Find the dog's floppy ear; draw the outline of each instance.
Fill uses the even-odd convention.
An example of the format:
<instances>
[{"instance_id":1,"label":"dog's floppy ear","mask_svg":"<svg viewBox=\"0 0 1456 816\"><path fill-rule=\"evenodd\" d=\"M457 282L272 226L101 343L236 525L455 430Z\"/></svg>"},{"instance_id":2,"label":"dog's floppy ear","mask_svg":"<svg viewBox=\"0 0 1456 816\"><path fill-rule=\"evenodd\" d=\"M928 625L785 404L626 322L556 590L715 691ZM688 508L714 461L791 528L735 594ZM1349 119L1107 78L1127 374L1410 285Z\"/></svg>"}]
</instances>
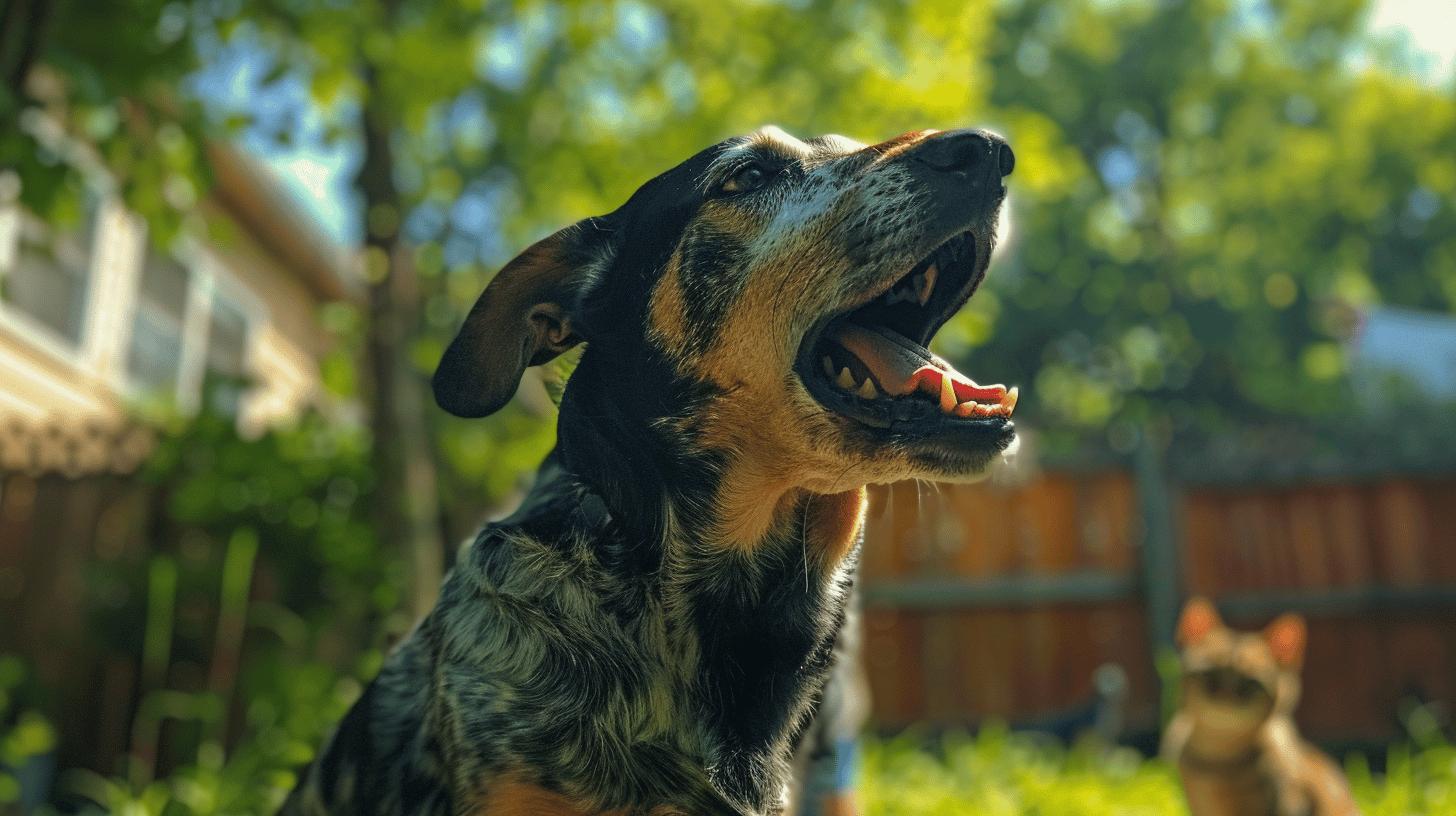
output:
<instances>
[{"instance_id":1,"label":"dog's floppy ear","mask_svg":"<svg viewBox=\"0 0 1456 816\"><path fill-rule=\"evenodd\" d=\"M593 218L564 229L530 246L498 272L477 300L455 338L443 354L432 381L435 400L441 408L457 416L471 418L486 416L500 409L513 395L527 366L544 364L583 340L573 319L581 299L610 255L610 231L603 218Z\"/></svg>"}]
</instances>

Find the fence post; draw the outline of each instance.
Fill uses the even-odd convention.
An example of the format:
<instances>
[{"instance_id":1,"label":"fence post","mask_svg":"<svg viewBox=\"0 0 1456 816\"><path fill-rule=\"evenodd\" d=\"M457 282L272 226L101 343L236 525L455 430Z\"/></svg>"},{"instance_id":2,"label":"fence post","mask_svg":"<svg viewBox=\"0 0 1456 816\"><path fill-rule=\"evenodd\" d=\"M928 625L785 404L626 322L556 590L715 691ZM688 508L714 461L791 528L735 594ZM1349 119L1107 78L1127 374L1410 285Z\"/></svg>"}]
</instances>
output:
<instances>
[{"instance_id":1,"label":"fence post","mask_svg":"<svg viewBox=\"0 0 1456 816\"><path fill-rule=\"evenodd\" d=\"M1141 567L1151 655L1156 659L1164 651L1173 647L1173 635L1178 608L1180 589L1176 519L1173 490L1169 482L1165 459L1166 445L1153 428L1145 428L1136 451L1134 463L1136 488L1143 531L1142 540Z\"/></svg>"}]
</instances>

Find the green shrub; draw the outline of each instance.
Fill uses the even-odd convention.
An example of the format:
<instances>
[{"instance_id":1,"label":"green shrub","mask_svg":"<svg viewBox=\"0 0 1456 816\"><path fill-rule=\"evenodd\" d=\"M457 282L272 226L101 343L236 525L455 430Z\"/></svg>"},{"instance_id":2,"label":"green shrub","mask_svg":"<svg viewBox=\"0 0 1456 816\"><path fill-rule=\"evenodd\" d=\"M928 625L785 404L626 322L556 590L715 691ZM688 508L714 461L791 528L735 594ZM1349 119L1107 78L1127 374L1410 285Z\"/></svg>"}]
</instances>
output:
<instances>
[{"instance_id":1,"label":"green shrub","mask_svg":"<svg viewBox=\"0 0 1456 816\"><path fill-rule=\"evenodd\" d=\"M1183 816L1188 813L1175 771L1161 761L1146 759L1127 749L1081 744L1068 748L1048 738L991 727L972 735L952 734L929 746L915 734L867 744L860 783L865 813L880 816L1138 816ZM1389 751L1385 775L1373 775L1363 757L1354 754L1345 765L1353 789L1365 816L1433 816L1456 813L1456 746L1433 736L1416 748L1396 747Z\"/></svg>"},{"instance_id":2,"label":"green shrub","mask_svg":"<svg viewBox=\"0 0 1456 816\"><path fill-rule=\"evenodd\" d=\"M1048 738L989 726L974 736L955 734L946 736L930 749L914 734L868 744L861 779L865 813L902 816L974 814L978 816L1080 816L1091 813L1112 816L1158 816L1187 813L1176 779L1161 762L1145 760L1129 748L1104 749L1087 743L1067 748Z\"/></svg>"},{"instance_id":3,"label":"green shrub","mask_svg":"<svg viewBox=\"0 0 1456 816\"><path fill-rule=\"evenodd\" d=\"M19 803L22 792L20 779L16 772L32 760L46 755L55 747L56 735L49 723L37 712L21 705L17 698L25 678L24 667L18 658L0 654L0 814Z\"/></svg>"},{"instance_id":4,"label":"green shrub","mask_svg":"<svg viewBox=\"0 0 1456 816\"><path fill-rule=\"evenodd\" d=\"M255 438L242 437L230 416L206 414L167 425L142 475L152 494L145 546L92 565L86 578L93 648L138 666L139 691L126 754L108 775L76 770L61 773L55 792L57 802L89 801L91 811L151 815L272 813L292 786L297 768L306 762L379 666L389 640L410 624L400 611L404 571L402 552L379 541L371 523L372 478L367 433L313 413Z\"/></svg>"}]
</instances>

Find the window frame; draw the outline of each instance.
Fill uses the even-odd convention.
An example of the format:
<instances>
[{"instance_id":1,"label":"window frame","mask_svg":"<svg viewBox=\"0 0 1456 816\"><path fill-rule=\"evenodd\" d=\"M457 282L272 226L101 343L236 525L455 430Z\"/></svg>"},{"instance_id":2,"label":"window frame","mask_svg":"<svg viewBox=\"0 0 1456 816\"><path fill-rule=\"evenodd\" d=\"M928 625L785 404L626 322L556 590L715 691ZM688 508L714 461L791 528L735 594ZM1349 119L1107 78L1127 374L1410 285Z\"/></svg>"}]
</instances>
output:
<instances>
[{"instance_id":1,"label":"window frame","mask_svg":"<svg viewBox=\"0 0 1456 816\"><path fill-rule=\"evenodd\" d=\"M219 298L225 299L242 314L244 323L242 356L245 370L253 374L256 343L262 331L269 323L268 310L261 300L208 248L191 236L183 236L167 255L186 271L188 281L179 339L181 344L175 388L170 396L177 409L185 414L195 414L202 406L202 391L208 368L208 346L210 339L212 318ZM133 376L129 365L124 364L122 373L123 391L131 400L144 400L156 395ZM141 286L146 262L144 258L136 278L136 291L123 349L123 358L129 358ZM246 405L253 388L248 388L240 396L238 410L239 419L247 411ZM152 252L167 252L153 248Z\"/></svg>"},{"instance_id":2,"label":"window frame","mask_svg":"<svg viewBox=\"0 0 1456 816\"><path fill-rule=\"evenodd\" d=\"M80 307L80 319L75 341L41 319L14 305L0 293L0 326L46 355L77 370L94 371L96 337L92 310L97 308L96 294L106 276L118 273L115 264L104 263L107 254L100 249L112 238L111 217L117 204L102 184L90 184L86 194L95 197L95 207L88 210L90 223L81 226L91 232L91 242L81 250L85 256ZM17 196L11 201L0 201L0 291L5 280L18 266L23 236L27 228L37 230L49 241L56 240L55 230L21 205Z\"/></svg>"}]
</instances>

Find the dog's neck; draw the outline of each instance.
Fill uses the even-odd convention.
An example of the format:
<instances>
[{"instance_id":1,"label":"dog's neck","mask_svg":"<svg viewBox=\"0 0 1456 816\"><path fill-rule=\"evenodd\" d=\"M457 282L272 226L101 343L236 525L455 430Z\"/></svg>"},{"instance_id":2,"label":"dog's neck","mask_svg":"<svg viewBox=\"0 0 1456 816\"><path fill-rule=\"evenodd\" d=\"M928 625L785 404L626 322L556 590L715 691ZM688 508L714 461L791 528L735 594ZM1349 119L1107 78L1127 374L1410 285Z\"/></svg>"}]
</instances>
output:
<instances>
[{"instance_id":1,"label":"dog's neck","mask_svg":"<svg viewBox=\"0 0 1456 816\"><path fill-rule=\"evenodd\" d=\"M693 721L704 730L708 752L702 756L704 781L747 813L773 812L784 782L794 741L808 720L828 674L833 645L845 613L865 503L862 488L826 496L793 489L778 491L766 522L756 522L751 543L726 545L722 532L747 510L724 500L723 480L736 478L731 457L696 445L690 429L664 428L661 419L684 416L682 393L660 401L653 411L622 403L631 397L604 387L584 358L563 399L557 447L516 523L571 513L601 532L593 548L596 562L628 583L648 587L662 609L674 610L663 664L680 673L686 703L699 709ZM745 481L745 492L761 488Z\"/></svg>"},{"instance_id":2,"label":"dog's neck","mask_svg":"<svg viewBox=\"0 0 1456 816\"><path fill-rule=\"evenodd\" d=\"M782 478L783 467L749 457L738 444L734 453L702 444L700 428L690 423L698 413L695 402L712 397L705 386L623 388L620 382L607 382L600 360L586 354L566 390L558 426L558 459L565 470L595 489L630 535L664 548L685 540L748 556L775 543L792 540L817 566L831 572L856 541L862 525L866 494L863 486L848 485L834 494L815 493Z\"/></svg>"}]
</instances>

